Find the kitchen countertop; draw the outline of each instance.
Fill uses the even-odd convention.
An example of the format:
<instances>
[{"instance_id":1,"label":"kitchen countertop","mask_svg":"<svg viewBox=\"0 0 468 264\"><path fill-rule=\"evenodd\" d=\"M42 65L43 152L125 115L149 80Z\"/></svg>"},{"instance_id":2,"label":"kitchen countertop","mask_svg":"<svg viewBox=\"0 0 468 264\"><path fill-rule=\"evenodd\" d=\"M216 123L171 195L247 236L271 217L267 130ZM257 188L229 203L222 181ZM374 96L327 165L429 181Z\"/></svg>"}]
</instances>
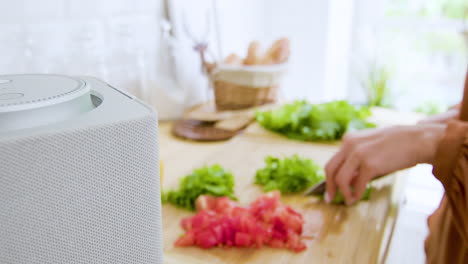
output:
<instances>
[{"instance_id":1,"label":"kitchen countertop","mask_svg":"<svg viewBox=\"0 0 468 264\"><path fill-rule=\"evenodd\" d=\"M361 202L351 207L328 205L314 198L297 195L283 196L281 200L302 213L305 219L304 231L314 235L315 239L306 241L307 248L304 252L296 253L283 249L276 249L265 247L261 249L232 248L228 249L215 248L207 250L194 247L178 248L172 245L183 232L180 223L181 219L194 213L167 204L163 205L163 224L165 263L218 263L222 264L233 263L381 263L385 258L396 218L402 187L405 183L405 177L398 177L395 173L373 183L376 190L369 201ZM172 123L161 121L159 135L160 157L164 165L163 189L177 188L180 178L186 175L196 168L217 163L234 173L236 180L235 192L241 204L248 204L262 193L259 187L253 184L255 171L264 166L264 159L267 155L284 156L295 154L310 158L323 166L339 147L339 143L330 144L308 143L290 140L284 137L265 130L255 123L240 135L228 141L212 143L204 143L182 140L170 135ZM396 124L413 124L419 119L420 115L400 113L384 109L374 109L372 121L384 126ZM405 174L404 170L398 174Z\"/></svg>"}]
</instances>

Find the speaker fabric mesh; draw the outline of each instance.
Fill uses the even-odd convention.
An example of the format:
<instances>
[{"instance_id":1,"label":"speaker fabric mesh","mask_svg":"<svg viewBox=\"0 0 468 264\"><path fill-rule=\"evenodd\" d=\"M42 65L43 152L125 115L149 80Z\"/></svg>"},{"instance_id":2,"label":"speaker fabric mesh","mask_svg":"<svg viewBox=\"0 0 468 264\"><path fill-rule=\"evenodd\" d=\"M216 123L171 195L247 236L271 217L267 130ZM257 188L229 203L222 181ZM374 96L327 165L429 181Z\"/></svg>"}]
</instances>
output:
<instances>
[{"instance_id":1,"label":"speaker fabric mesh","mask_svg":"<svg viewBox=\"0 0 468 264\"><path fill-rule=\"evenodd\" d=\"M157 118L151 114L143 118L87 128L43 134L18 138L0 139L0 263L162 263L162 235L157 130Z\"/></svg>"}]
</instances>

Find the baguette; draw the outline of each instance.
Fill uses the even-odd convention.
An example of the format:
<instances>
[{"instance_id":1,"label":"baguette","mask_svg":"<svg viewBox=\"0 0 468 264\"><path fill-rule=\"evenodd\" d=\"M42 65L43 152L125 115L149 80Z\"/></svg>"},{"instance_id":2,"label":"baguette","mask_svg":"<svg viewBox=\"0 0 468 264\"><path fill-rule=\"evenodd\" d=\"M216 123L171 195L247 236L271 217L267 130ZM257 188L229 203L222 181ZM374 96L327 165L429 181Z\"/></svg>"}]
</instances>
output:
<instances>
[{"instance_id":1,"label":"baguette","mask_svg":"<svg viewBox=\"0 0 468 264\"><path fill-rule=\"evenodd\" d=\"M260 60L261 60L260 55L260 46L259 42L255 41L252 41L249 46L248 49L247 55L243 62L244 65L254 65L259 64Z\"/></svg>"},{"instance_id":2,"label":"baguette","mask_svg":"<svg viewBox=\"0 0 468 264\"><path fill-rule=\"evenodd\" d=\"M232 53L224 59L223 63L225 64L232 65L242 65L243 63L243 59L241 57L234 53Z\"/></svg>"},{"instance_id":3,"label":"baguette","mask_svg":"<svg viewBox=\"0 0 468 264\"><path fill-rule=\"evenodd\" d=\"M290 43L288 38L283 38L276 40L268 50L260 61L260 64L267 65L284 63L285 62L289 59L290 53Z\"/></svg>"}]
</instances>

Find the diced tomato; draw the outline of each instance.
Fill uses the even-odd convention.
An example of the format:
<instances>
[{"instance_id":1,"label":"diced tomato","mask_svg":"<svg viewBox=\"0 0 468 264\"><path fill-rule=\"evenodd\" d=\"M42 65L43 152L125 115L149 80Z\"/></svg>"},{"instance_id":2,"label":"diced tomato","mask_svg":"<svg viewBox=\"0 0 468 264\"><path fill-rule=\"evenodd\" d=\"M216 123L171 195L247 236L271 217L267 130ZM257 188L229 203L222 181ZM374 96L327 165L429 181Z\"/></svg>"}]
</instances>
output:
<instances>
[{"instance_id":1,"label":"diced tomato","mask_svg":"<svg viewBox=\"0 0 468 264\"><path fill-rule=\"evenodd\" d=\"M288 213L297 217L301 219L302 220L303 218L301 214L297 212L289 206L287 206L285 207Z\"/></svg>"},{"instance_id":2,"label":"diced tomato","mask_svg":"<svg viewBox=\"0 0 468 264\"><path fill-rule=\"evenodd\" d=\"M210 230L206 230L201 232L195 237L195 243L199 246L203 248L209 248L217 245L218 244L218 240L216 238L215 234Z\"/></svg>"},{"instance_id":3,"label":"diced tomato","mask_svg":"<svg viewBox=\"0 0 468 264\"><path fill-rule=\"evenodd\" d=\"M182 218L181 224L182 228L187 231L191 230L192 228L192 218L184 218L183 220Z\"/></svg>"},{"instance_id":4,"label":"diced tomato","mask_svg":"<svg viewBox=\"0 0 468 264\"><path fill-rule=\"evenodd\" d=\"M232 227L230 221L226 221L226 222L222 224L223 236L224 239L226 244L231 245L233 245L235 241L235 233L236 233Z\"/></svg>"},{"instance_id":5,"label":"diced tomato","mask_svg":"<svg viewBox=\"0 0 468 264\"><path fill-rule=\"evenodd\" d=\"M302 227L304 223L304 222L301 215L294 211L292 214L291 209L292 208L281 208L283 209L278 209L276 212L276 216L290 229L299 234L302 233Z\"/></svg>"},{"instance_id":6,"label":"diced tomato","mask_svg":"<svg viewBox=\"0 0 468 264\"><path fill-rule=\"evenodd\" d=\"M250 235L246 233L238 232L235 236L235 244L236 246L247 247L251 245L252 240Z\"/></svg>"},{"instance_id":7,"label":"diced tomato","mask_svg":"<svg viewBox=\"0 0 468 264\"><path fill-rule=\"evenodd\" d=\"M290 217L286 219L286 224L287 222L288 227L298 234L301 234L303 229L304 222L303 220L296 217Z\"/></svg>"},{"instance_id":8,"label":"diced tomato","mask_svg":"<svg viewBox=\"0 0 468 264\"><path fill-rule=\"evenodd\" d=\"M287 239L287 235L288 231L287 231L285 223L283 221L282 222L280 218L276 217L275 219L274 217L273 224L272 237L276 239L285 240Z\"/></svg>"},{"instance_id":9,"label":"diced tomato","mask_svg":"<svg viewBox=\"0 0 468 264\"><path fill-rule=\"evenodd\" d=\"M225 240L224 239L223 228L222 226L218 224L211 229L215 237L218 242L218 243L223 244Z\"/></svg>"},{"instance_id":10,"label":"diced tomato","mask_svg":"<svg viewBox=\"0 0 468 264\"><path fill-rule=\"evenodd\" d=\"M203 211L193 217L192 220L191 227L194 229L202 229L207 227L211 225L214 220L213 216L216 216L212 214L210 214L210 211Z\"/></svg>"},{"instance_id":11,"label":"diced tomato","mask_svg":"<svg viewBox=\"0 0 468 264\"><path fill-rule=\"evenodd\" d=\"M285 246L283 241L282 241L278 239L273 239L269 242L269 246L273 247L274 248L283 248Z\"/></svg>"},{"instance_id":12,"label":"diced tomato","mask_svg":"<svg viewBox=\"0 0 468 264\"><path fill-rule=\"evenodd\" d=\"M175 246L188 246L195 245L204 248L230 246L247 247L255 247L260 248L264 245L269 245L270 247L285 248L298 252L307 248L301 239L303 222L303 216L290 207L282 205L280 201L280 193L275 191L260 197L256 200L248 207L241 207L227 197L216 198L211 196L200 196L196 202L198 213L194 216L185 218L181 222L182 227L186 230L186 234L177 240Z\"/></svg>"},{"instance_id":13,"label":"diced tomato","mask_svg":"<svg viewBox=\"0 0 468 264\"><path fill-rule=\"evenodd\" d=\"M246 215L250 215L249 210L247 208L239 207L234 207L232 210L232 216L239 216Z\"/></svg>"},{"instance_id":14,"label":"diced tomato","mask_svg":"<svg viewBox=\"0 0 468 264\"><path fill-rule=\"evenodd\" d=\"M183 247L187 246L191 246L194 245L195 241L194 233L189 231L190 232L188 232L182 236L175 242L175 246Z\"/></svg>"},{"instance_id":15,"label":"diced tomato","mask_svg":"<svg viewBox=\"0 0 468 264\"><path fill-rule=\"evenodd\" d=\"M218 213L223 214L230 215L231 212L236 206L237 208L236 203L227 197L221 197L216 200L215 207L215 211Z\"/></svg>"},{"instance_id":16,"label":"diced tomato","mask_svg":"<svg viewBox=\"0 0 468 264\"><path fill-rule=\"evenodd\" d=\"M244 215L242 215L238 218L240 218L240 227L241 231L245 232L249 232L249 230L253 229L253 226L255 223L256 222L254 218L248 216L250 215L246 214Z\"/></svg>"},{"instance_id":17,"label":"diced tomato","mask_svg":"<svg viewBox=\"0 0 468 264\"><path fill-rule=\"evenodd\" d=\"M217 198L213 196L207 195L201 195L196 199L195 204L197 211L209 210L213 210L216 204L216 202Z\"/></svg>"}]
</instances>

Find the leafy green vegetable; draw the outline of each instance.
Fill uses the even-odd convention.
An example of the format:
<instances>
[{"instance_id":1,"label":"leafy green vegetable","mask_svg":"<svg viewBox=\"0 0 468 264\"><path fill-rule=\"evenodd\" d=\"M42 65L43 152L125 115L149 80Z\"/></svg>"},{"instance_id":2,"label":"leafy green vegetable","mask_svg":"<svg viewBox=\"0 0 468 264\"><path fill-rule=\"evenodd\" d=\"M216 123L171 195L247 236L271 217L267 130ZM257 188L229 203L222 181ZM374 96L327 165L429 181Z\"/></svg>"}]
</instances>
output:
<instances>
[{"instance_id":1,"label":"leafy green vegetable","mask_svg":"<svg viewBox=\"0 0 468 264\"><path fill-rule=\"evenodd\" d=\"M178 190L172 190L162 195L162 202L169 202L183 208L191 210L195 210L195 200L201 195L206 194L219 197L222 196L227 196L232 199L237 200L234 196L234 178L232 174L217 164L210 167L206 166L195 170L190 174L181 179Z\"/></svg>"},{"instance_id":2,"label":"leafy green vegetable","mask_svg":"<svg viewBox=\"0 0 468 264\"><path fill-rule=\"evenodd\" d=\"M335 196L331 203L336 204L344 204L345 202L344 196L343 196L341 192L338 191ZM361 198L361 200L369 200L371 194L374 189L373 187L368 187L363 194L363 195ZM323 195L322 198L323 200Z\"/></svg>"},{"instance_id":3,"label":"leafy green vegetable","mask_svg":"<svg viewBox=\"0 0 468 264\"><path fill-rule=\"evenodd\" d=\"M168 193L163 191L162 189L161 191L161 203L163 203L163 204L168 202Z\"/></svg>"},{"instance_id":4,"label":"leafy green vegetable","mask_svg":"<svg viewBox=\"0 0 468 264\"><path fill-rule=\"evenodd\" d=\"M321 104L314 105L304 101L296 101L293 103L284 105L275 110L264 112L257 112L256 117L257 122L267 129L287 136L288 138L305 141L330 141L340 139L347 132L372 127L376 126L365 119L371 115L369 108L365 107L358 107L351 105L345 101L337 101Z\"/></svg>"},{"instance_id":5,"label":"leafy green vegetable","mask_svg":"<svg viewBox=\"0 0 468 264\"><path fill-rule=\"evenodd\" d=\"M255 183L263 186L264 191L278 190L282 193L295 193L300 192L324 179L324 172L316 163L309 159L300 158L297 154L292 156L281 159L269 156L265 158L266 167L261 169L257 170L255 178Z\"/></svg>"},{"instance_id":6,"label":"leafy green vegetable","mask_svg":"<svg viewBox=\"0 0 468 264\"><path fill-rule=\"evenodd\" d=\"M255 178L255 183L263 186L263 190L266 192L274 190L278 190L284 194L289 194L301 192L323 180L325 176L323 169L313 161L310 159L302 158L297 155L293 155L293 156L282 159L270 156L266 157L265 160L266 165L264 168L257 170ZM344 204L344 196L338 191L332 203L337 204ZM373 187L368 187L360 200L369 200Z\"/></svg>"}]
</instances>

